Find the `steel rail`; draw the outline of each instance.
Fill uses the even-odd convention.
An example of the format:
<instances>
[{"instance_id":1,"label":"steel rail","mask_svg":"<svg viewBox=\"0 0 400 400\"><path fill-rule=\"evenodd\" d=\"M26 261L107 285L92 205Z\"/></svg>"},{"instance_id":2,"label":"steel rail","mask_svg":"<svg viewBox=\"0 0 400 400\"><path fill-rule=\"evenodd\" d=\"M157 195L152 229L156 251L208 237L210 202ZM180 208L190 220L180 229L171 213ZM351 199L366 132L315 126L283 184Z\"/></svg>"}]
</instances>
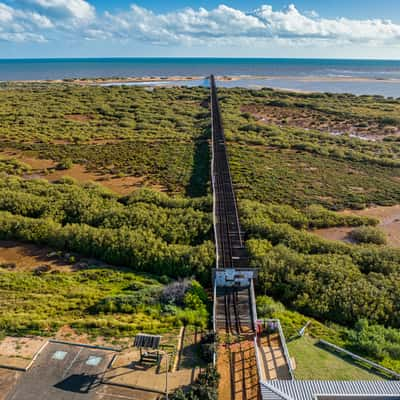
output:
<instances>
[{"instance_id":1,"label":"steel rail","mask_svg":"<svg viewBox=\"0 0 400 400\"><path fill-rule=\"evenodd\" d=\"M236 198L234 193L228 157L226 148L226 144L214 75L210 76L210 88L212 123L212 168L211 166L214 205L213 206L214 231L216 246L216 268L233 268L240 265L243 261L247 259L240 226Z\"/></svg>"}]
</instances>

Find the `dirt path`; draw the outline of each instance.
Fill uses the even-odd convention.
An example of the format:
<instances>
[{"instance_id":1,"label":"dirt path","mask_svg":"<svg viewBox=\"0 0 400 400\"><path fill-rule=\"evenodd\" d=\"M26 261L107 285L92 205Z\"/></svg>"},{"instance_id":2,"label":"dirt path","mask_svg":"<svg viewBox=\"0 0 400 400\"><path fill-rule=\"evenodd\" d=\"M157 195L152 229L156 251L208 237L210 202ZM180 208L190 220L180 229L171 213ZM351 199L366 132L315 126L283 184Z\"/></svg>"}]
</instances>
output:
<instances>
[{"instance_id":1,"label":"dirt path","mask_svg":"<svg viewBox=\"0 0 400 400\"><path fill-rule=\"evenodd\" d=\"M229 349L227 344L221 344L218 348L217 369L220 376L218 391L218 400L232 400L231 386L232 379L231 377L230 366Z\"/></svg>"},{"instance_id":2,"label":"dirt path","mask_svg":"<svg viewBox=\"0 0 400 400\"><path fill-rule=\"evenodd\" d=\"M224 344L220 345L218 353L217 367L220 374L220 382L218 391L220 400L258 400L260 397L259 386L259 382L253 338L251 338L232 344Z\"/></svg>"}]
</instances>

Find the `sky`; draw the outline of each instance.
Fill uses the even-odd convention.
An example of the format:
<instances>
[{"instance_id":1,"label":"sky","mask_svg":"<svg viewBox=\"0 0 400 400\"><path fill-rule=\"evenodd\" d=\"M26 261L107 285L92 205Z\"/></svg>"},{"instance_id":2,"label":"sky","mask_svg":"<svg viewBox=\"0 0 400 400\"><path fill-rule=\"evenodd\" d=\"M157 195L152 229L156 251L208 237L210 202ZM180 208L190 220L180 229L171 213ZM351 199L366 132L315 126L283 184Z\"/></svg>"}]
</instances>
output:
<instances>
[{"instance_id":1,"label":"sky","mask_svg":"<svg viewBox=\"0 0 400 400\"><path fill-rule=\"evenodd\" d=\"M295 0L289 1L273 0L255 1L249 0L219 1L191 0L138 0L134 2L126 0L0 0L0 58L129 57L262 57L335 58L369 58L400 59L400 0Z\"/></svg>"}]
</instances>

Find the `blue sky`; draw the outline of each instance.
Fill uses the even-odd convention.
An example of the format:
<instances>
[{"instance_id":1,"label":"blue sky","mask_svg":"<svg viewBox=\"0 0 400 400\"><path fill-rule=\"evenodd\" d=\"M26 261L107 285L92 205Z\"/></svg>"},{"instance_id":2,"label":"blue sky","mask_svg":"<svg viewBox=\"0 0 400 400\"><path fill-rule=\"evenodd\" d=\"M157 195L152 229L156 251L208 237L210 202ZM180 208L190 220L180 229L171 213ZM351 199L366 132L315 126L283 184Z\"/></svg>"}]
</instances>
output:
<instances>
[{"instance_id":1,"label":"blue sky","mask_svg":"<svg viewBox=\"0 0 400 400\"><path fill-rule=\"evenodd\" d=\"M232 1L144 0L131 1L79 0L0 0L0 58L58 57L138 57L142 56L237 57L313 57L348 58L400 58L400 13L399 0L302 0L282 1L278 0L250 1L236 0Z\"/></svg>"},{"instance_id":2,"label":"blue sky","mask_svg":"<svg viewBox=\"0 0 400 400\"><path fill-rule=\"evenodd\" d=\"M354 18L375 18L392 19L400 23L400 4L398 0L315 0L285 1L280 0L264 1L248 1L244 0L226 1L216 1L204 0L200 1L180 0L142 0L134 2L141 6L164 12L189 7L195 8L197 7L212 8L216 7L220 4L225 4L232 7L247 11L249 11L259 7L263 4L269 4L278 9L282 9L292 3L301 10L314 10L322 14L326 17L342 17L344 16ZM111 2L106 0L100 1L93 1L99 10L110 10L110 3L114 3L112 9L127 9L133 2L128 0Z\"/></svg>"}]
</instances>

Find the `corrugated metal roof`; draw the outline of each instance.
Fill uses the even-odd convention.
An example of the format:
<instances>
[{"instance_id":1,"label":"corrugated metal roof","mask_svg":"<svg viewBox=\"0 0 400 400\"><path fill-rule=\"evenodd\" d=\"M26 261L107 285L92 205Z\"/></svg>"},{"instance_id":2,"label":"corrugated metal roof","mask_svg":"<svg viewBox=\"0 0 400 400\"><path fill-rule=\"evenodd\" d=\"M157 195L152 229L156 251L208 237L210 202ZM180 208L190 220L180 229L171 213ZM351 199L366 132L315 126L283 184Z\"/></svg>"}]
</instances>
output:
<instances>
[{"instance_id":1,"label":"corrugated metal roof","mask_svg":"<svg viewBox=\"0 0 400 400\"><path fill-rule=\"evenodd\" d=\"M261 383L262 400L314 400L317 395L364 395L393 396L392 399L400 400L400 382L396 381L321 381L315 380L309 381L291 380L275 380Z\"/></svg>"}]
</instances>

